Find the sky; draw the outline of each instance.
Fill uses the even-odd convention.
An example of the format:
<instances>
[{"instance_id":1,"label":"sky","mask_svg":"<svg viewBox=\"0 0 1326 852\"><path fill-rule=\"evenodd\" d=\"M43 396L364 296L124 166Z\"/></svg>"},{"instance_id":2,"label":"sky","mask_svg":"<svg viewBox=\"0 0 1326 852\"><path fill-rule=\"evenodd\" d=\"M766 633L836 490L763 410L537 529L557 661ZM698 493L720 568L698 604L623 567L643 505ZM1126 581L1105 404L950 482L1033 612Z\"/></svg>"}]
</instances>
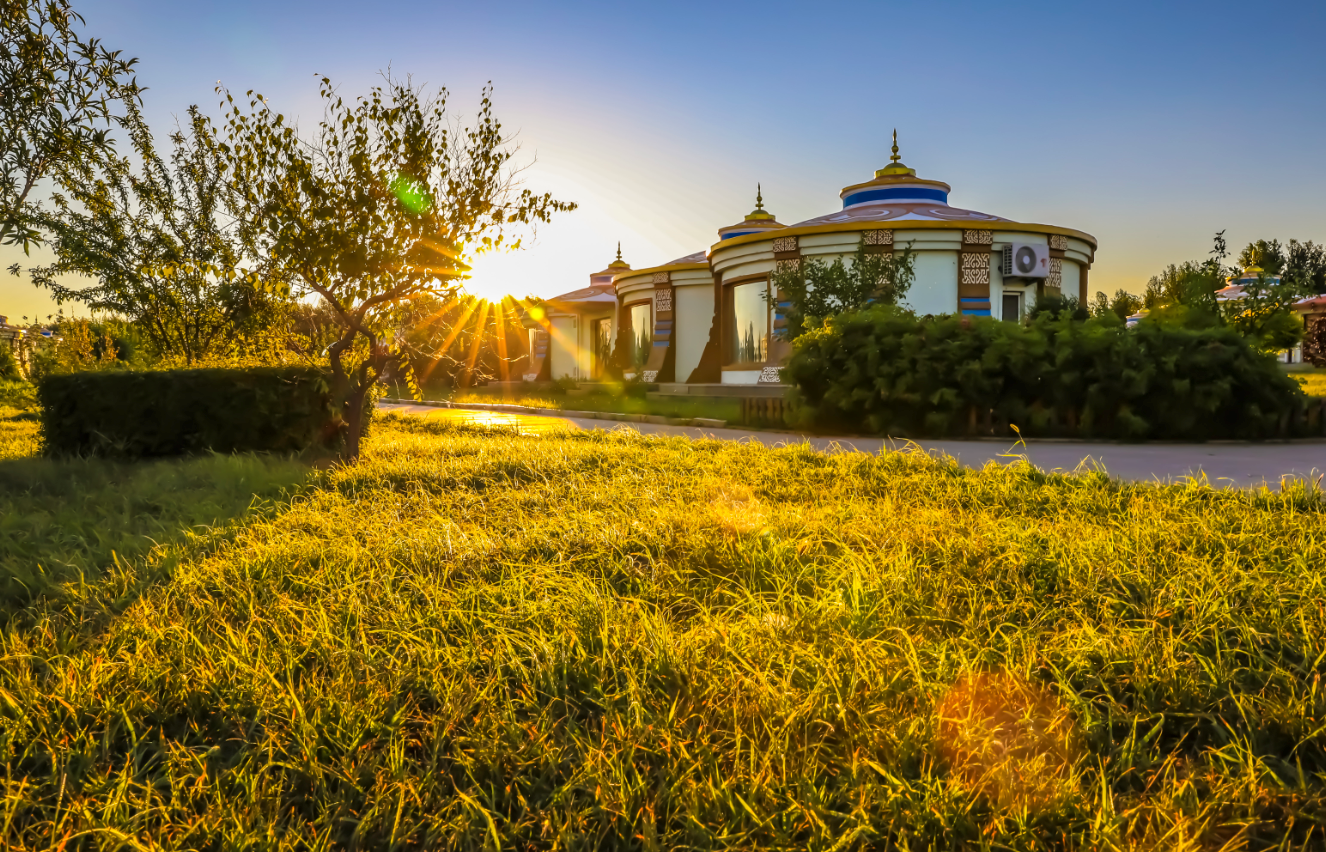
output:
<instances>
[{"instance_id":1,"label":"sky","mask_svg":"<svg viewBox=\"0 0 1326 852\"><path fill-rule=\"evenodd\" d=\"M479 295L554 295L581 287L613 258L619 240L625 260L640 269L712 246L718 228L742 220L761 183L766 207L787 225L841 208L840 188L870 179L888 160L891 131L897 129L904 162L923 176L952 184L951 204L1008 218L1077 228L1099 239L1090 290L1140 290L1164 265L1205 256L1220 229L1236 249L1256 238L1326 241L1326 55L1326 3L1074 3L844 2L728 4L675 2L638 3L283 0L75 0L90 33L139 60L148 120L162 138L192 103L217 116L216 84L264 93L276 109L310 127L320 118L317 77L330 76L345 97L365 93L383 69L449 90L455 112L472 116L485 83L492 81L496 114L518 138L525 186L580 205L539 229L518 252L477 257L468 289ZM55 308L24 278L0 278L0 315L39 315ZM26 260L13 248L2 248L0 266Z\"/></svg>"}]
</instances>

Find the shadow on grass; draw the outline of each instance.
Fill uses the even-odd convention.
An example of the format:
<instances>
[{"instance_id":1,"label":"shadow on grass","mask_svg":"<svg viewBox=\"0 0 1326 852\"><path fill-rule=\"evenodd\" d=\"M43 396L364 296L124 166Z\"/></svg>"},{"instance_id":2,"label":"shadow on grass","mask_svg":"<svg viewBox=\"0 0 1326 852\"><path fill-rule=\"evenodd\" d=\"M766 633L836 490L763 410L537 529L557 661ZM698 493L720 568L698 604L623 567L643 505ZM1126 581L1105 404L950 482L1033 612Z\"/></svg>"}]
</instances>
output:
<instances>
[{"instance_id":1,"label":"shadow on grass","mask_svg":"<svg viewBox=\"0 0 1326 852\"><path fill-rule=\"evenodd\" d=\"M318 475L309 463L290 456L218 455L133 462L90 459L60 460L34 457L0 460L0 621L8 621L19 611L43 598L60 599L103 584L95 595L117 611L146 586L168 572L172 563L168 546L190 539L201 545L225 539L247 515L270 512Z\"/></svg>"}]
</instances>

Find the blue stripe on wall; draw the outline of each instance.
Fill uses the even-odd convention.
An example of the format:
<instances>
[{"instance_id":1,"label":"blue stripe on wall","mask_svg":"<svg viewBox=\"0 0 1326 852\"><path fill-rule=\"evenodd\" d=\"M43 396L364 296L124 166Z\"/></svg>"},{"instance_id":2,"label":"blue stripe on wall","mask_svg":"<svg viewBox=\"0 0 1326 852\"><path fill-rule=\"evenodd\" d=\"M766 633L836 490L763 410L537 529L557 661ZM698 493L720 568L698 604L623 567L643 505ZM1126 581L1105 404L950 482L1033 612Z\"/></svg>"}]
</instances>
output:
<instances>
[{"instance_id":1,"label":"blue stripe on wall","mask_svg":"<svg viewBox=\"0 0 1326 852\"><path fill-rule=\"evenodd\" d=\"M940 189L917 187L897 187L889 188L865 190L849 195L843 199L843 206L877 201L918 199L937 201L947 205L948 194Z\"/></svg>"}]
</instances>

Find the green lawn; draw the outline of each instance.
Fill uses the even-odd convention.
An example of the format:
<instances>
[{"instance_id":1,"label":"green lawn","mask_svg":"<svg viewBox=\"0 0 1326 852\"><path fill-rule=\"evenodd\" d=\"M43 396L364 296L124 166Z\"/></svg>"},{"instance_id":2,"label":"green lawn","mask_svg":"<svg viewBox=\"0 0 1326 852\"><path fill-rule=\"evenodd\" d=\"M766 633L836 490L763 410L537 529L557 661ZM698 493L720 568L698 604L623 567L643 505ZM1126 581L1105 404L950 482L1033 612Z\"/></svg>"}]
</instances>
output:
<instances>
[{"instance_id":1,"label":"green lawn","mask_svg":"<svg viewBox=\"0 0 1326 852\"><path fill-rule=\"evenodd\" d=\"M592 431L521 437L388 415L358 466L328 470L252 512L174 537L83 584L72 583L9 614L0 669L1 841L16 848L452 848L456 849L1319 848L1326 829L1326 532L1326 503L1317 491L1249 492L1114 483L1098 473L1070 479L1015 467L974 471L901 453L874 457ZM7 496L6 514L102 511L74 488L57 497ZM85 544L49 535L37 546L47 559L87 560ZM115 478L146 477L222 461L196 460L120 469ZM25 560L28 544L4 528L0 546L6 567ZM137 508L99 521L132 539ZM50 461L24 460L49 481L69 475ZM269 472L281 461L250 459Z\"/></svg>"}]
</instances>

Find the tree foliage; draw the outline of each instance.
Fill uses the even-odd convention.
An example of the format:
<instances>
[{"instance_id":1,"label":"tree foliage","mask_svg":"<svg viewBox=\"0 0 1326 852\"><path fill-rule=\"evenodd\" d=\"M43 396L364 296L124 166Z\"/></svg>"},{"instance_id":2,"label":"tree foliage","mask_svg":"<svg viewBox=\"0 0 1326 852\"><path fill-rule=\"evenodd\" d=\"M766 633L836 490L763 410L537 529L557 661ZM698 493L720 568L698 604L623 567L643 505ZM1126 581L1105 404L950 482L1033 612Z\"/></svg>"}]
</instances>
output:
<instances>
[{"instance_id":1,"label":"tree foliage","mask_svg":"<svg viewBox=\"0 0 1326 852\"><path fill-rule=\"evenodd\" d=\"M82 165L113 152L113 140L109 131L119 117L115 104L134 104L140 92L132 73L137 60L122 57L119 51L108 50L97 39L80 36L75 28L84 22L66 0L0 0L0 244L22 245L25 251L42 237L36 218L39 209L32 197L39 184L62 168Z\"/></svg>"},{"instance_id":2,"label":"tree foliage","mask_svg":"<svg viewBox=\"0 0 1326 852\"><path fill-rule=\"evenodd\" d=\"M136 106L130 103L123 122L138 165L125 156L105 157L98 164L74 163L61 171L54 213L40 218L58 260L52 265L33 270L34 281L50 290L59 302L76 301L95 311L109 312L132 321L158 356L189 365L232 354L249 333L269 327L289 288L282 269L245 255L237 223L228 203L232 196L213 130L195 106L188 110L188 130L179 127L170 137L172 148L169 164L157 154L151 133ZM64 285L58 276L71 273L92 277L96 283L83 289Z\"/></svg>"},{"instance_id":3,"label":"tree foliage","mask_svg":"<svg viewBox=\"0 0 1326 852\"><path fill-rule=\"evenodd\" d=\"M549 220L552 214L575 206L518 187L514 151L492 111L491 88L485 88L475 126L461 128L446 115L446 90L428 95L411 82L386 75L384 83L352 102L345 102L325 76L320 87L325 116L307 140L260 96L249 91L247 107L221 88L226 116L223 150L251 252L271 259L301 294L317 294L330 307L341 332L327 350L336 393L348 425L346 456L357 457L364 396L383 373L404 363L405 354L394 338L393 310L426 294L445 300L456 295L468 253L521 245L513 231Z\"/></svg>"},{"instance_id":4,"label":"tree foliage","mask_svg":"<svg viewBox=\"0 0 1326 852\"><path fill-rule=\"evenodd\" d=\"M862 239L849 264L840 257L829 263L811 258L782 267L773 277L773 294L769 298L783 300L787 338L795 339L805 332L821 325L825 319L838 314L863 308L870 304L897 305L903 301L914 280L914 256L910 244L894 252L872 253Z\"/></svg>"},{"instance_id":5,"label":"tree foliage","mask_svg":"<svg viewBox=\"0 0 1326 852\"><path fill-rule=\"evenodd\" d=\"M1227 286L1228 278L1240 274L1240 268L1227 268L1224 261L1229 254L1223 232L1219 232L1207 260L1171 265L1149 281L1142 303L1148 312L1146 321L1195 329L1230 326L1262 351L1277 351L1292 347L1301 339L1303 325L1293 309L1295 302L1312 290L1319 276L1326 287L1326 260L1320 247L1291 240L1288 251L1276 240L1256 240L1244 248L1237 259L1242 269L1259 269L1256 275L1242 283L1242 293L1238 297L1221 299L1216 293Z\"/></svg>"}]
</instances>

